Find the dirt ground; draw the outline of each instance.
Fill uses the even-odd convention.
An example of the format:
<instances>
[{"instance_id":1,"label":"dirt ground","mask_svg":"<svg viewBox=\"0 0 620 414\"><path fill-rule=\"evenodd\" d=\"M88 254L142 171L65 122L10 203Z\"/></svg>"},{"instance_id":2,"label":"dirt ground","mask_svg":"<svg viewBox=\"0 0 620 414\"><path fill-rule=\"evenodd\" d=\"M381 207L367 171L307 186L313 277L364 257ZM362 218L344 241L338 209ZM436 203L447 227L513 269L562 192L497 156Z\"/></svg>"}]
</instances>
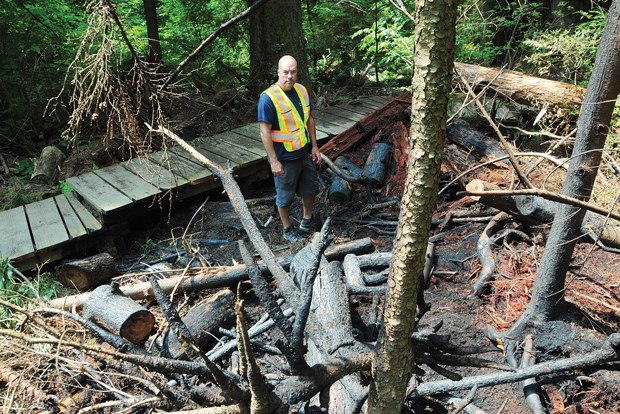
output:
<instances>
[{"instance_id":1,"label":"dirt ground","mask_svg":"<svg viewBox=\"0 0 620 414\"><path fill-rule=\"evenodd\" d=\"M484 328L489 325L498 331L506 331L527 307L542 254L548 226L529 228L514 220L505 225L523 231L530 237L524 240L506 238L492 248L497 269L481 297L470 298L471 289L481 270L476 244L485 226L483 222L448 223L434 225L430 235L444 234L436 244L436 261L429 285L424 291L425 300L431 307L420 320L418 330L443 322L438 334L449 335L451 344L463 347L494 345L485 337ZM154 212L132 220L133 228L125 240L126 248L117 259L118 282L133 283L143 263L164 264L170 268L182 269L186 266L229 266L243 262L236 241L249 239L224 195L217 191L175 204L171 211ZM620 331L620 297L618 275L620 255L606 252L583 239L577 244L567 280L566 296L570 305L563 319L538 327L534 333L537 362L579 355L597 349L609 334ZM619 364L614 364L597 371L575 371L542 386L542 400L548 413L620 413L620 389ZM366 208L372 203L367 192L360 185L353 185L353 199L344 205L332 206L327 198L328 171L321 169L322 189L317 201L316 212L323 220L332 216L331 228L336 243L370 237L377 252L389 252L392 248L395 228L368 224L369 219L397 220L400 207L393 205L370 214ZM273 203L274 191L272 181L240 181L246 200L260 200L250 208L265 240L278 257L293 254L300 246L292 246L282 238L282 229ZM472 403L487 413L527 414L531 411L525 406L521 383L478 389ZM381 316L382 298L375 300L370 296L355 296L351 301L354 326L365 341L373 342L380 327L374 323ZM385 185L371 193L374 202L400 200L404 181L403 156L406 152L396 144ZM462 211L479 212L482 207L457 193L463 189L453 182L439 197L434 220L445 220L449 212ZM465 175L462 181L478 178L508 187L515 176L505 164L495 164ZM480 155L464 151L448 141L445 154L461 172L485 160ZM558 189L562 182L562 173L552 166L542 164L532 172L532 181L549 189ZM449 413L447 406L431 397L407 402L406 413ZM74 390L65 384L66 378L59 375L45 383L62 398ZM371 138L346 155L361 166L372 143ZM492 368L446 367L450 371L466 376L495 372ZM419 380L429 382L445 378L426 365L421 363ZM373 139L397 143L393 138L403 126L388 126L382 135ZM495 363L506 364L502 349L479 356ZM213 292L205 291L184 295L185 308ZM260 306L248 299L250 317L254 322L261 314ZM449 167L443 170L441 188L455 178ZM603 186L620 189L616 178L603 177ZM301 219L300 205L297 201L292 210L293 220ZM194 259L189 264L186 253L179 255L180 249L191 249ZM72 166L83 166L89 164L79 159ZM264 334L261 339L269 343L273 338ZM382 269L369 269L368 274L379 273ZM261 368L274 370L273 364ZM34 374L39 374L38 368L31 367Z\"/></svg>"},{"instance_id":2,"label":"dirt ground","mask_svg":"<svg viewBox=\"0 0 620 414\"><path fill-rule=\"evenodd\" d=\"M521 228L532 238L528 240L507 240L493 249L497 270L493 279L480 298L469 298L471 287L482 268L477 255L476 243L486 223L454 223L432 228L432 234L446 233L436 245L436 263L430 284L425 291L425 301L432 306L420 321L418 329L444 322L438 334L449 335L452 343L463 347L492 345L483 332L487 323L498 331L507 330L527 306L538 264L543 252L546 227L524 229L520 223L513 222L508 225ZM587 242L577 244L568 281L567 297L571 306L563 319L542 326L534 333L538 362L559 357L569 357L596 349L608 334L619 331L620 299L618 292L617 271L620 260L617 254L607 253ZM231 207L221 195L211 194L206 206L200 211L204 196L184 202L182 207L175 207L172 215L138 234L129 241L131 254L124 258L127 263L133 262L151 246L150 254L163 254L179 241L176 237L185 231L205 262L215 266L242 263L236 241L247 239ZM587 381L576 381L571 377L544 386L543 402L550 413L605 413L620 412L620 404L616 396L620 390L616 365L597 372L575 372ZM323 218L333 217L331 229L337 242L371 237L376 251L391 251L394 235L380 234L387 229L357 223L369 203L368 194L356 186L353 200L345 206L330 206L324 187L318 199L316 211ZM281 227L272 200L274 192L271 180L241 184L247 200L262 200L251 209L258 223L269 223L260 231L277 256L291 254L296 250L281 237ZM523 392L520 383L478 389L473 403L488 413L530 413L523 401ZM373 303L372 298L360 296L352 300L352 312L357 328L368 333L368 323L379 315L382 302ZM445 218L446 212L459 210L459 205L471 210L481 209L476 203L465 202L453 192L447 192L439 198L435 219ZM409 412L446 413L446 407L432 398L408 402ZM399 185L394 181L390 191L385 188L375 193L375 202L397 196ZM476 176L497 181L504 178L505 169L480 171ZM484 368L448 368L464 376L494 372ZM495 352L480 357L499 363L505 362L500 348ZM424 381L444 379L423 364ZM382 209L383 217L397 217L398 207ZM300 205L297 201L292 210L293 219L300 220ZM403 175L393 169L390 176L394 180L401 180ZM325 184L330 178L324 170L321 175Z\"/></svg>"}]
</instances>

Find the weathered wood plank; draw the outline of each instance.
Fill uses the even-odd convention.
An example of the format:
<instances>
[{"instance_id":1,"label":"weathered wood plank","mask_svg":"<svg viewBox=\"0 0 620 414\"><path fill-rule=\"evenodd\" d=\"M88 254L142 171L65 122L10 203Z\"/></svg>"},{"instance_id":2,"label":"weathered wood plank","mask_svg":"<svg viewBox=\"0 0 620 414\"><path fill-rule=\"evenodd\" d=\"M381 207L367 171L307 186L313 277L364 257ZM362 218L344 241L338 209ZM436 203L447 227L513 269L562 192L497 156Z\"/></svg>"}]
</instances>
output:
<instances>
[{"instance_id":1,"label":"weathered wood plank","mask_svg":"<svg viewBox=\"0 0 620 414\"><path fill-rule=\"evenodd\" d=\"M364 115L364 116L374 111L374 109L364 106L358 101L353 101L351 102L343 103L332 106L332 108L336 108L353 113Z\"/></svg>"},{"instance_id":2,"label":"weathered wood plank","mask_svg":"<svg viewBox=\"0 0 620 414\"><path fill-rule=\"evenodd\" d=\"M394 99L394 97L376 96L370 96L366 98L365 99L366 102L372 102L381 106L385 105L390 102Z\"/></svg>"},{"instance_id":3,"label":"weathered wood plank","mask_svg":"<svg viewBox=\"0 0 620 414\"><path fill-rule=\"evenodd\" d=\"M65 197L77 215L78 215L81 222L84 226L86 230L89 234L99 231L103 228L102 224L97 219L75 196L75 195L71 193L65 195Z\"/></svg>"},{"instance_id":4,"label":"weathered wood plank","mask_svg":"<svg viewBox=\"0 0 620 414\"><path fill-rule=\"evenodd\" d=\"M331 122L320 119L315 119L316 123L316 127L317 133L321 132L327 135L337 135L347 129L351 125L344 126L333 124ZM317 138L318 140L318 135Z\"/></svg>"},{"instance_id":5,"label":"weathered wood plank","mask_svg":"<svg viewBox=\"0 0 620 414\"><path fill-rule=\"evenodd\" d=\"M324 109L319 114L326 114L335 119L343 119L351 124L356 122L362 119L364 115L359 113L344 109L340 107L335 106L331 106Z\"/></svg>"},{"instance_id":6,"label":"weathered wood plank","mask_svg":"<svg viewBox=\"0 0 620 414\"><path fill-rule=\"evenodd\" d=\"M53 198L49 198L34 203L28 204L25 207L34 243L37 250L41 250L52 247L57 246L66 242L70 239L59 211Z\"/></svg>"},{"instance_id":7,"label":"weathered wood plank","mask_svg":"<svg viewBox=\"0 0 620 414\"><path fill-rule=\"evenodd\" d=\"M233 131L228 131L217 135L210 138L213 139L228 142L238 147L243 150L250 152L255 155L262 158L266 156L265 150L261 140L257 140L247 137L244 135L237 133Z\"/></svg>"},{"instance_id":8,"label":"weathered wood plank","mask_svg":"<svg viewBox=\"0 0 620 414\"><path fill-rule=\"evenodd\" d=\"M140 202L151 199L161 191L158 188L148 183L119 164L117 164L98 170L94 171L94 173L116 188L135 202Z\"/></svg>"},{"instance_id":9,"label":"weathered wood plank","mask_svg":"<svg viewBox=\"0 0 620 414\"><path fill-rule=\"evenodd\" d=\"M0 212L0 234L3 234L0 238L0 257L12 259L26 256L33 253L35 249L32 241L24 207L20 206L12 209Z\"/></svg>"},{"instance_id":10,"label":"weathered wood plank","mask_svg":"<svg viewBox=\"0 0 620 414\"><path fill-rule=\"evenodd\" d=\"M63 218L65 225L67 231L71 239L77 238L87 234L87 230L77 214L72 207L65 195L60 195L53 197Z\"/></svg>"},{"instance_id":11,"label":"weathered wood plank","mask_svg":"<svg viewBox=\"0 0 620 414\"><path fill-rule=\"evenodd\" d=\"M250 124L239 127L232 130L234 132L245 136L255 140L262 144L262 141L260 137L260 129L259 124L256 122Z\"/></svg>"},{"instance_id":12,"label":"weathered wood plank","mask_svg":"<svg viewBox=\"0 0 620 414\"><path fill-rule=\"evenodd\" d=\"M203 155L208 159L213 162L223 167L227 167L229 162L230 161L233 168L239 165L238 163L233 160L214 152L212 149L213 145L211 143L205 144L201 147L192 142L191 144L195 147L197 151ZM201 162L193 157L188 153L182 149L178 148L179 149L175 149L176 153L181 156L192 162L196 163L199 167L205 169L203 170L210 171Z\"/></svg>"},{"instance_id":13,"label":"weathered wood plank","mask_svg":"<svg viewBox=\"0 0 620 414\"><path fill-rule=\"evenodd\" d=\"M123 166L147 182L163 190L167 190L188 184L188 181L181 176L172 174L168 169L154 163L147 158L143 157L138 157L122 163Z\"/></svg>"},{"instance_id":14,"label":"weathered wood plank","mask_svg":"<svg viewBox=\"0 0 620 414\"><path fill-rule=\"evenodd\" d=\"M207 168L192 161L180 155L182 149L172 149L164 153L165 152L160 152L149 154L149 159L166 169L169 169L175 176L179 175L189 182L192 183L212 177L212 173Z\"/></svg>"},{"instance_id":15,"label":"weathered wood plank","mask_svg":"<svg viewBox=\"0 0 620 414\"><path fill-rule=\"evenodd\" d=\"M205 143L195 147L200 153L204 150L214 153L230 161L234 168L235 167L250 164L262 158L262 157L252 152L250 152L234 144L229 140L224 140L217 136L207 138ZM208 158L210 156L205 154ZM221 165L227 165L226 163Z\"/></svg>"},{"instance_id":16,"label":"weathered wood plank","mask_svg":"<svg viewBox=\"0 0 620 414\"><path fill-rule=\"evenodd\" d=\"M102 215L106 215L127 207L132 205L132 200L101 178L92 172L90 172L79 176L68 178L67 181L79 195Z\"/></svg>"}]
</instances>

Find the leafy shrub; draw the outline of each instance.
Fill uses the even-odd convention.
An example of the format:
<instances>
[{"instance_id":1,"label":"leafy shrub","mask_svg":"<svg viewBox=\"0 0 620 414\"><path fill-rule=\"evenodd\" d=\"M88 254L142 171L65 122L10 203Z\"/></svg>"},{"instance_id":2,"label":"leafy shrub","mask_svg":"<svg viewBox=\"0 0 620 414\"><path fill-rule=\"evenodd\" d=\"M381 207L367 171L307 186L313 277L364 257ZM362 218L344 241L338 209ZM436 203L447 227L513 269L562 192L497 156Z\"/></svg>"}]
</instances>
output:
<instances>
[{"instance_id":1,"label":"leafy shrub","mask_svg":"<svg viewBox=\"0 0 620 414\"><path fill-rule=\"evenodd\" d=\"M546 76L573 83L586 85L593 67L596 53L604 26L606 21L607 13L599 7L587 12L578 12L582 17L582 22L572 29L558 29L547 32L540 32L525 40L524 44L530 48L531 52L524 60L533 66L540 76Z\"/></svg>"}]
</instances>

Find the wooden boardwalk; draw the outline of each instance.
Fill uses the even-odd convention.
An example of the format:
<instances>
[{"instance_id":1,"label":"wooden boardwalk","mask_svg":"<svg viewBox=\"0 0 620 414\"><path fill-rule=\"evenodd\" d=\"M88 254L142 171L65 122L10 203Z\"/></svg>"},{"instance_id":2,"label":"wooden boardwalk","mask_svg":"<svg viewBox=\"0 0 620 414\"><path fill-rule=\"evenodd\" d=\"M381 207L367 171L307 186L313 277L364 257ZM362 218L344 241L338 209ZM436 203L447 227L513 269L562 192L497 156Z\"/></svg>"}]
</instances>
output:
<instances>
[{"instance_id":1,"label":"wooden boardwalk","mask_svg":"<svg viewBox=\"0 0 620 414\"><path fill-rule=\"evenodd\" d=\"M21 270L31 269L37 265L58 260L91 248L111 234L122 234L131 216L160 201L171 200L180 200L221 186L210 171L180 148L172 148L167 151L155 152L144 158L137 158L67 179L74 190L71 194L58 196L5 211L0 213L0 258L9 258L13 266ZM231 165L236 176L240 178L257 174L257 169L269 173L266 155L259 135L259 125L255 123L230 130L213 136L198 138L190 142L196 149L211 160L222 165ZM333 106L314 112L319 143L346 130L365 116L389 102L390 98L378 97L369 97L350 103Z\"/></svg>"}]
</instances>

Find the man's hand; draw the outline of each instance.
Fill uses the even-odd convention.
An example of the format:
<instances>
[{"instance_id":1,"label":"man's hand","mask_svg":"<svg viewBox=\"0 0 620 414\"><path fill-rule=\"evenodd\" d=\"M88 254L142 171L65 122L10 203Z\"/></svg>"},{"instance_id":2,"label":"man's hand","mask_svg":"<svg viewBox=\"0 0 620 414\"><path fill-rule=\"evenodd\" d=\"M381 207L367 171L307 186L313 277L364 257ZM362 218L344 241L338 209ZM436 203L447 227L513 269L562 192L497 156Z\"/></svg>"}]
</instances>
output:
<instances>
[{"instance_id":1,"label":"man's hand","mask_svg":"<svg viewBox=\"0 0 620 414\"><path fill-rule=\"evenodd\" d=\"M283 176L284 174L283 166L282 165L280 161L276 160L272 162L271 163L271 169L274 176Z\"/></svg>"},{"instance_id":2,"label":"man's hand","mask_svg":"<svg viewBox=\"0 0 620 414\"><path fill-rule=\"evenodd\" d=\"M320 150L319 151L318 147L312 147L311 154L311 158L315 164L317 164L318 167L320 165L322 160Z\"/></svg>"}]
</instances>

